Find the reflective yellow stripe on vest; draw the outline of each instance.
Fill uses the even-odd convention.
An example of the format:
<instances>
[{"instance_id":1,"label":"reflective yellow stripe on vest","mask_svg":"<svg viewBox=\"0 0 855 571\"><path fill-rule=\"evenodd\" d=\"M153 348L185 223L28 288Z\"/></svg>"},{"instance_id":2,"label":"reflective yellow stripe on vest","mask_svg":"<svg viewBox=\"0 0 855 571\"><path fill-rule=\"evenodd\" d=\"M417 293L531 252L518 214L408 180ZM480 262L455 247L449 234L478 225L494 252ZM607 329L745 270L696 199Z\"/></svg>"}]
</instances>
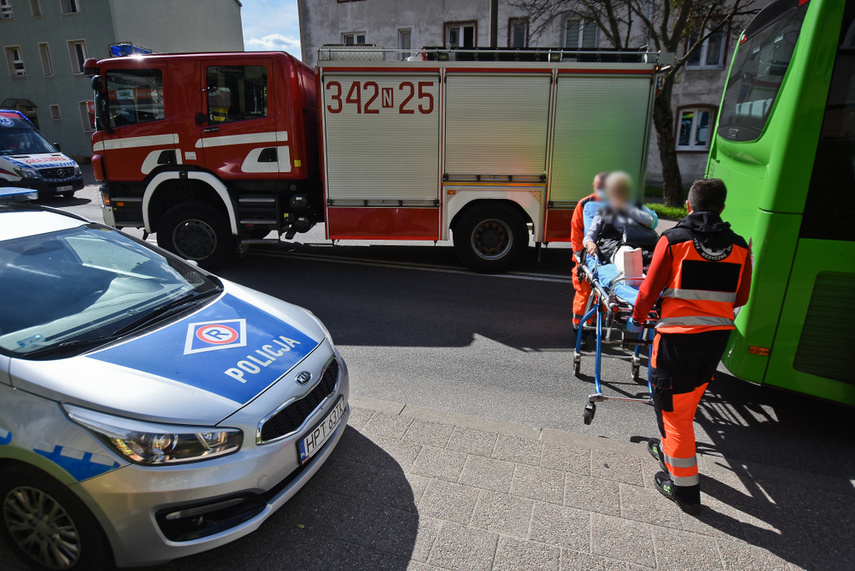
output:
<instances>
[{"instance_id":1,"label":"reflective yellow stripe on vest","mask_svg":"<svg viewBox=\"0 0 855 571\"><path fill-rule=\"evenodd\" d=\"M662 292L662 297L666 297L678 299L735 303L737 297L736 293L723 292L688 289L679 289L667 288Z\"/></svg>"},{"instance_id":2,"label":"reflective yellow stripe on vest","mask_svg":"<svg viewBox=\"0 0 855 571\"><path fill-rule=\"evenodd\" d=\"M657 322L656 327L657 328L675 325L680 326L734 326L734 320L722 317L706 316L685 316L683 317L662 318Z\"/></svg>"}]
</instances>

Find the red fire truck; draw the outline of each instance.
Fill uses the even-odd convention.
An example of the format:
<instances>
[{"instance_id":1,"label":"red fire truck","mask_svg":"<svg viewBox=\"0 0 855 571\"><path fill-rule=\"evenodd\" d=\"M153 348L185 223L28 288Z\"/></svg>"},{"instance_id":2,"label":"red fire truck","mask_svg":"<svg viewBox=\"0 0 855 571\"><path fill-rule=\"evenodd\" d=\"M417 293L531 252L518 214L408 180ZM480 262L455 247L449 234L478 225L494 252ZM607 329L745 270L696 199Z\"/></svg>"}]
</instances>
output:
<instances>
[{"instance_id":1,"label":"red fire truck","mask_svg":"<svg viewBox=\"0 0 855 571\"><path fill-rule=\"evenodd\" d=\"M220 53L135 56L86 61L96 95L97 130L93 137L93 166L102 187L105 222L118 227L137 227L156 234L160 246L206 265L216 264L242 245L275 233L288 239L324 221L326 238L333 240L452 240L462 263L481 271L503 271L515 263L530 244L569 241L572 208L588 192L594 172L621 169L644 182L659 53L573 52L540 49L529 52L432 51L420 61L355 61L339 58L329 49L316 70L285 53Z\"/></svg>"}]
</instances>

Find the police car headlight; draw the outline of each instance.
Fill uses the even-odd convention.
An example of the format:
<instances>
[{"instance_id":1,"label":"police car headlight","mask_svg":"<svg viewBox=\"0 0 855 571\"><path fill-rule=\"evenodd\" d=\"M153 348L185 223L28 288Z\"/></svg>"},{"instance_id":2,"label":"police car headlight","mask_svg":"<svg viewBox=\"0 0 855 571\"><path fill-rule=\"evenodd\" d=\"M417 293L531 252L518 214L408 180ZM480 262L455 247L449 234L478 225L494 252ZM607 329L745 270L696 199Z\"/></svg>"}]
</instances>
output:
<instances>
[{"instance_id":1,"label":"police car headlight","mask_svg":"<svg viewBox=\"0 0 855 571\"><path fill-rule=\"evenodd\" d=\"M36 170L28 167L16 167L13 169L22 179L36 179L40 178L40 177Z\"/></svg>"},{"instance_id":2,"label":"police car headlight","mask_svg":"<svg viewBox=\"0 0 855 571\"><path fill-rule=\"evenodd\" d=\"M64 405L65 411L71 420L92 432L101 440L132 462L145 465L167 465L205 460L234 453L240 449L244 437L240 429L212 427L194 427L149 423L116 417L70 405Z\"/></svg>"}]
</instances>

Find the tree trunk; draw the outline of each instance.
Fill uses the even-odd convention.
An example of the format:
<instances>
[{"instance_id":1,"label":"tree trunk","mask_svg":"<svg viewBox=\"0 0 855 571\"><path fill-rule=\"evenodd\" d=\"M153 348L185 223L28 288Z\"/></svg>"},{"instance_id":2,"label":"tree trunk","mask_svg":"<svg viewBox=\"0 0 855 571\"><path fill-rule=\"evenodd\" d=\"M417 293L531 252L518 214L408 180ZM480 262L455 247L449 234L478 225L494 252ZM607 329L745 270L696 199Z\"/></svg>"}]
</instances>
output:
<instances>
[{"instance_id":1,"label":"tree trunk","mask_svg":"<svg viewBox=\"0 0 855 571\"><path fill-rule=\"evenodd\" d=\"M666 206L682 207L684 203L682 178L676 152L676 143L674 127L674 116L671 103L674 81L674 76L664 78L663 88L655 99L653 119L656 132L663 178L663 196Z\"/></svg>"}]
</instances>

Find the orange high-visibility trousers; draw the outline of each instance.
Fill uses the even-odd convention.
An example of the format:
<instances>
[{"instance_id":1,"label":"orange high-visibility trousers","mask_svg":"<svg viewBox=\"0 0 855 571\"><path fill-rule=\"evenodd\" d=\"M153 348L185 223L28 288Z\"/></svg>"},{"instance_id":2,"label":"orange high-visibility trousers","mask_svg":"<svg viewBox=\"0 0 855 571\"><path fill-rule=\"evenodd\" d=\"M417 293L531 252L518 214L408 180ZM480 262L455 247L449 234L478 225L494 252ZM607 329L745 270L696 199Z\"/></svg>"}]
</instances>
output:
<instances>
[{"instance_id":1,"label":"orange high-visibility trousers","mask_svg":"<svg viewBox=\"0 0 855 571\"><path fill-rule=\"evenodd\" d=\"M700 401L708 385L708 382L688 393L673 394L673 411L657 410L661 415L661 428L663 433L662 446L663 460L670 474L675 487L674 497L685 503L694 504L700 503L699 478L693 422Z\"/></svg>"},{"instance_id":2,"label":"orange high-visibility trousers","mask_svg":"<svg viewBox=\"0 0 855 571\"><path fill-rule=\"evenodd\" d=\"M577 272L578 268L574 266L572 270L572 281L575 292L573 303L573 324L575 328L578 328L584 315L588 300L591 294L591 284L586 281L580 281Z\"/></svg>"}]
</instances>

